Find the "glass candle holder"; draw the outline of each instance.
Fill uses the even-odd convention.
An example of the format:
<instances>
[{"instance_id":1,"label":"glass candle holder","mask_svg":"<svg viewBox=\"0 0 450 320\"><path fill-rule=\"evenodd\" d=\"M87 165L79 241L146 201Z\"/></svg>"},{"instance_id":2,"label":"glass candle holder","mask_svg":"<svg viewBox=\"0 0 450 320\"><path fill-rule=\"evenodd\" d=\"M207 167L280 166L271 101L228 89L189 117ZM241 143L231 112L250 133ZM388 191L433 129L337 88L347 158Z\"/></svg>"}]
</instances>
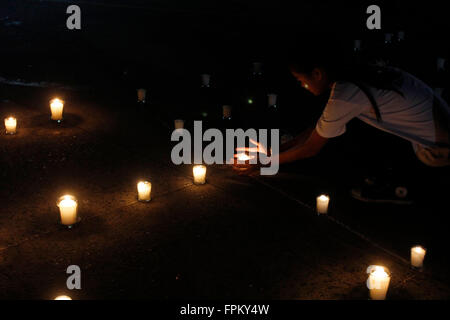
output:
<instances>
[{"instance_id":1,"label":"glass candle holder","mask_svg":"<svg viewBox=\"0 0 450 320\"><path fill-rule=\"evenodd\" d=\"M194 184L198 185L202 185L206 183L206 166L202 165L197 165L193 167L193 170Z\"/></svg>"},{"instance_id":2,"label":"glass candle holder","mask_svg":"<svg viewBox=\"0 0 450 320\"><path fill-rule=\"evenodd\" d=\"M411 248L411 265L413 268L422 269L423 267L423 263L426 253L426 249L421 246L415 246Z\"/></svg>"},{"instance_id":3,"label":"glass candle holder","mask_svg":"<svg viewBox=\"0 0 450 320\"><path fill-rule=\"evenodd\" d=\"M385 300L386 296L389 286L391 275L388 269L382 266L369 266L366 272L370 275L367 280L367 286L369 290L370 298L373 300Z\"/></svg>"},{"instance_id":4,"label":"glass candle holder","mask_svg":"<svg viewBox=\"0 0 450 320\"><path fill-rule=\"evenodd\" d=\"M147 181L142 181L137 184L138 196L138 201L145 202L149 202L151 199L151 183Z\"/></svg>"},{"instance_id":5,"label":"glass candle holder","mask_svg":"<svg viewBox=\"0 0 450 320\"><path fill-rule=\"evenodd\" d=\"M5 118L4 121L6 130L6 134L14 134L16 133L17 123L17 119L13 117L8 117L10 118Z\"/></svg>"},{"instance_id":6,"label":"glass candle holder","mask_svg":"<svg viewBox=\"0 0 450 320\"><path fill-rule=\"evenodd\" d=\"M231 119L232 115L232 107L229 105L223 105L223 119Z\"/></svg>"},{"instance_id":7,"label":"glass candle holder","mask_svg":"<svg viewBox=\"0 0 450 320\"><path fill-rule=\"evenodd\" d=\"M146 89L140 88L138 89L137 90L137 96L138 102L143 103L145 103L146 97Z\"/></svg>"},{"instance_id":8,"label":"glass candle holder","mask_svg":"<svg viewBox=\"0 0 450 320\"><path fill-rule=\"evenodd\" d=\"M328 206L329 204L330 198L328 195L322 194L316 198L316 205L317 213L320 214L327 214L328 210Z\"/></svg>"},{"instance_id":9,"label":"glass candle holder","mask_svg":"<svg viewBox=\"0 0 450 320\"><path fill-rule=\"evenodd\" d=\"M201 77L202 83L202 87L210 87L210 75L208 74L202 74Z\"/></svg>"},{"instance_id":10,"label":"glass candle holder","mask_svg":"<svg viewBox=\"0 0 450 320\"><path fill-rule=\"evenodd\" d=\"M60 213L61 224L66 226L69 228L73 228L71 227L80 221L77 209L78 209L78 205L77 201L75 197L70 195L64 195L58 199L57 206L59 207Z\"/></svg>"},{"instance_id":11,"label":"glass candle holder","mask_svg":"<svg viewBox=\"0 0 450 320\"><path fill-rule=\"evenodd\" d=\"M56 98L50 101L51 117L51 119L58 122L59 124L63 119L63 115L64 101L60 99Z\"/></svg>"}]
</instances>

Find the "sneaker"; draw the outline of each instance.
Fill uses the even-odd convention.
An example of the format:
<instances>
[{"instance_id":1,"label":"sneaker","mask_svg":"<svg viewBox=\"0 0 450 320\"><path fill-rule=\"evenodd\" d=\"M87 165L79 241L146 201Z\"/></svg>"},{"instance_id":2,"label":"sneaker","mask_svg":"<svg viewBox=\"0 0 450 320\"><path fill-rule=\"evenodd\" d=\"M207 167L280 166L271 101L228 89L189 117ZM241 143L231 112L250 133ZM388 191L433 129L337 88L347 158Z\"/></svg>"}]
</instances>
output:
<instances>
[{"instance_id":1,"label":"sneaker","mask_svg":"<svg viewBox=\"0 0 450 320\"><path fill-rule=\"evenodd\" d=\"M381 203L387 203L403 205L409 205L414 204L412 200L408 195L408 189L403 186L395 186L385 185L381 186L376 184L374 180L370 179L366 179L362 187L352 188L350 192L351 196L356 199L362 201L366 202Z\"/></svg>"}]
</instances>

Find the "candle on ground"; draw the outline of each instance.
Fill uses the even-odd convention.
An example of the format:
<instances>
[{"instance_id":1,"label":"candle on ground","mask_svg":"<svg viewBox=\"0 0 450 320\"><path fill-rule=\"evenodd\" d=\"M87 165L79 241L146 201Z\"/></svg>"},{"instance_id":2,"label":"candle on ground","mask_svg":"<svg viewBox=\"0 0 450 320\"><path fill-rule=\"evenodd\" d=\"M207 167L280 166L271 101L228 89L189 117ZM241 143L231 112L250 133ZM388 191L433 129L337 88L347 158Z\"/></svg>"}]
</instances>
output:
<instances>
[{"instance_id":1,"label":"candle on ground","mask_svg":"<svg viewBox=\"0 0 450 320\"><path fill-rule=\"evenodd\" d=\"M423 263L426 252L426 248L425 250L422 246L416 246L411 248L411 265L414 267L418 268L422 268L423 267Z\"/></svg>"},{"instance_id":2,"label":"candle on ground","mask_svg":"<svg viewBox=\"0 0 450 320\"><path fill-rule=\"evenodd\" d=\"M268 94L268 105L269 107L274 106L276 106L277 100L277 94Z\"/></svg>"},{"instance_id":3,"label":"candle on ground","mask_svg":"<svg viewBox=\"0 0 450 320\"><path fill-rule=\"evenodd\" d=\"M231 109L232 109L230 105L223 105L223 119L231 119Z\"/></svg>"},{"instance_id":4,"label":"candle on ground","mask_svg":"<svg viewBox=\"0 0 450 320\"><path fill-rule=\"evenodd\" d=\"M8 117L10 118L5 118L4 121L7 135L8 134L15 134L16 132L17 123L17 119L13 117Z\"/></svg>"},{"instance_id":5,"label":"candle on ground","mask_svg":"<svg viewBox=\"0 0 450 320\"><path fill-rule=\"evenodd\" d=\"M145 103L146 95L146 89L140 88L141 89L137 89L137 93L138 101L139 102Z\"/></svg>"},{"instance_id":6,"label":"candle on ground","mask_svg":"<svg viewBox=\"0 0 450 320\"><path fill-rule=\"evenodd\" d=\"M71 297L70 297L66 295L60 295L62 296L58 296L53 300L72 300Z\"/></svg>"},{"instance_id":7,"label":"candle on ground","mask_svg":"<svg viewBox=\"0 0 450 320\"><path fill-rule=\"evenodd\" d=\"M184 120L178 119L173 121L175 122L174 123L175 129L183 129L184 127Z\"/></svg>"},{"instance_id":8,"label":"candle on ground","mask_svg":"<svg viewBox=\"0 0 450 320\"><path fill-rule=\"evenodd\" d=\"M202 74L201 77L202 83L202 87L209 87L210 85L210 75L208 74Z\"/></svg>"},{"instance_id":9,"label":"candle on ground","mask_svg":"<svg viewBox=\"0 0 450 320\"><path fill-rule=\"evenodd\" d=\"M54 99L50 101L51 115L51 119L59 122L63 119L63 115L64 101L61 100L57 98Z\"/></svg>"},{"instance_id":10,"label":"candle on ground","mask_svg":"<svg viewBox=\"0 0 450 320\"><path fill-rule=\"evenodd\" d=\"M381 266L369 266L366 272L370 275L367 280L367 286L369 290L370 294L370 298L373 300L385 300L389 285L390 281L390 276L389 271L385 268Z\"/></svg>"},{"instance_id":11,"label":"candle on ground","mask_svg":"<svg viewBox=\"0 0 450 320\"><path fill-rule=\"evenodd\" d=\"M330 200L329 196L325 195L321 195L316 198L317 213L320 214L327 214L328 210L329 200Z\"/></svg>"},{"instance_id":12,"label":"candle on ground","mask_svg":"<svg viewBox=\"0 0 450 320\"><path fill-rule=\"evenodd\" d=\"M142 181L137 184L138 194L138 200L142 202L147 202L151 200L151 183L147 181Z\"/></svg>"},{"instance_id":13,"label":"candle on ground","mask_svg":"<svg viewBox=\"0 0 450 320\"><path fill-rule=\"evenodd\" d=\"M200 185L205 184L206 180L206 166L202 165L197 165L193 167L194 184Z\"/></svg>"},{"instance_id":14,"label":"candle on ground","mask_svg":"<svg viewBox=\"0 0 450 320\"><path fill-rule=\"evenodd\" d=\"M77 212L77 202L76 198L70 195L65 195L61 197L60 196L57 206L58 206L60 211L61 223L66 226L70 227L77 223L78 219Z\"/></svg>"}]
</instances>

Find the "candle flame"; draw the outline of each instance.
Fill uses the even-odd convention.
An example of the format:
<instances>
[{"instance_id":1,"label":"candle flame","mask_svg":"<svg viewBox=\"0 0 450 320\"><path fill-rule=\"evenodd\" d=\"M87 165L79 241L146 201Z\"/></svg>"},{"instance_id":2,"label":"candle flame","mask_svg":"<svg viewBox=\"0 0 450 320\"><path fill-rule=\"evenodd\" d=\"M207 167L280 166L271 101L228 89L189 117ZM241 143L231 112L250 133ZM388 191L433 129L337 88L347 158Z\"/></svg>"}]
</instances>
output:
<instances>
[{"instance_id":1,"label":"candle flame","mask_svg":"<svg viewBox=\"0 0 450 320\"><path fill-rule=\"evenodd\" d=\"M66 295L60 295L62 296L58 296L53 300L72 300L71 297L70 297Z\"/></svg>"},{"instance_id":2,"label":"candle flame","mask_svg":"<svg viewBox=\"0 0 450 320\"><path fill-rule=\"evenodd\" d=\"M319 198L319 200L324 201L329 200L329 197L326 195L320 195Z\"/></svg>"},{"instance_id":3,"label":"candle flame","mask_svg":"<svg viewBox=\"0 0 450 320\"><path fill-rule=\"evenodd\" d=\"M236 156L238 160L243 161L247 161L251 159L254 159L254 156L250 156L244 153L239 153L241 154L237 154Z\"/></svg>"},{"instance_id":4,"label":"candle flame","mask_svg":"<svg viewBox=\"0 0 450 320\"><path fill-rule=\"evenodd\" d=\"M77 204L76 198L73 196L69 195L65 195L61 197L60 196L60 200L58 204L58 205L62 207L69 207L76 206Z\"/></svg>"},{"instance_id":5,"label":"candle flame","mask_svg":"<svg viewBox=\"0 0 450 320\"><path fill-rule=\"evenodd\" d=\"M414 251L419 254L425 253L426 251L423 247L419 246L417 246L413 248L413 252Z\"/></svg>"},{"instance_id":6,"label":"candle flame","mask_svg":"<svg viewBox=\"0 0 450 320\"><path fill-rule=\"evenodd\" d=\"M151 187L151 183L147 181L141 181L140 183L139 181L137 188L138 186L138 191L140 192L144 192L146 190Z\"/></svg>"},{"instance_id":7,"label":"candle flame","mask_svg":"<svg viewBox=\"0 0 450 320\"><path fill-rule=\"evenodd\" d=\"M195 176L204 174L206 171L206 167L203 165L197 165L193 167L193 172Z\"/></svg>"}]
</instances>

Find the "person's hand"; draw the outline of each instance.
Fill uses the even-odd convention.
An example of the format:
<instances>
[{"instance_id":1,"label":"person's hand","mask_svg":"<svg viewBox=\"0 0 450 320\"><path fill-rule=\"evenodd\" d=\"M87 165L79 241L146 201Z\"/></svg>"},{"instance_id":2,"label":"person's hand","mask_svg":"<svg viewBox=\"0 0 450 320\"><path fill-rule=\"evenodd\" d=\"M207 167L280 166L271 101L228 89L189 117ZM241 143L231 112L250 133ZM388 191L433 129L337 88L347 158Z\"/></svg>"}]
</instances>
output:
<instances>
[{"instance_id":1,"label":"person's hand","mask_svg":"<svg viewBox=\"0 0 450 320\"><path fill-rule=\"evenodd\" d=\"M238 151L245 152L258 153L262 153L266 155L268 155L267 150L262 144L252 139L250 139L250 143L251 143L256 146L254 147L240 147L235 149Z\"/></svg>"}]
</instances>

